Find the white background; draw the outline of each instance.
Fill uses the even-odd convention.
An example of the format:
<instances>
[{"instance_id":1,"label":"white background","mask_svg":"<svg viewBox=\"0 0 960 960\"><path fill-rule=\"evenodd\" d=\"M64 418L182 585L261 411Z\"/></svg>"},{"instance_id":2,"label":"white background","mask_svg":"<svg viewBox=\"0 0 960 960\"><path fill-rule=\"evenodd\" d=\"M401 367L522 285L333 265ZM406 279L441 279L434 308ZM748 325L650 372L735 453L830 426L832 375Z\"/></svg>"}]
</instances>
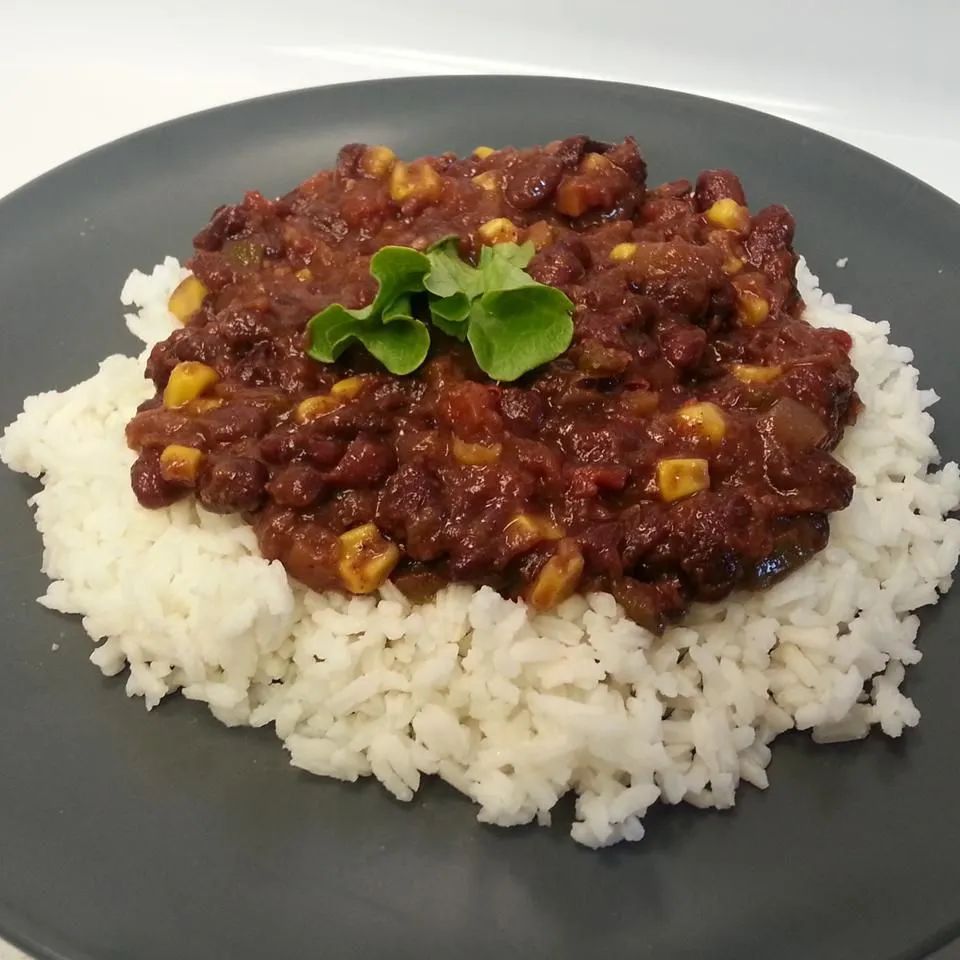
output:
<instances>
[{"instance_id":1,"label":"white background","mask_svg":"<svg viewBox=\"0 0 960 960\"><path fill-rule=\"evenodd\" d=\"M0 195L71 156L130 131L198 109L274 91L371 77L439 73L504 72L567 74L632 81L710 95L761 109L837 135L901 166L960 199L960 69L956 66L960 5L956 0L688 0L684 3L634 0L344 0L165 0L157 5L121 0L0 0Z\"/></svg>"},{"instance_id":2,"label":"white background","mask_svg":"<svg viewBox=\"0 0 960 960\"><path fill-rule=\"evenodd\" d=\"M649 3L635 0L367 0L168 0L148 4L125 0L0 0L0 196L81 152L142 127L206 107L280 90L375 77L447 73L512 73L567 74L644 83L730 100L794 120L852 142L915 174L956 199L960 199L960 69L957 65L960 7L958 0L693 0ZM22 955L0 943L0 960L17 960Z\"/></svg>"}]
</instances>

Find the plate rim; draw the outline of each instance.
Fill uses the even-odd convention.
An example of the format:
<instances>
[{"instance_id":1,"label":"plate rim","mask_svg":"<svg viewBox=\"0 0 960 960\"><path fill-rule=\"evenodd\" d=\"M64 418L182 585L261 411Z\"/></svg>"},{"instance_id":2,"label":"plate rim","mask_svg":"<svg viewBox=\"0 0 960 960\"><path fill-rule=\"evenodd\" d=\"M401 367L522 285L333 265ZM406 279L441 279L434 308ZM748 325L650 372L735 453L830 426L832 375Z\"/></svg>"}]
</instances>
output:
<instances>
[{"instance_id":1,"label":"plate rim","mask_svg":"<svg viewBox=\"0 0 960 960\"><path fill-rule=\"evenodd\" d=\"M824 138L844 150L910 179L915 186L922 188L953 207L956 215L960 218L960 203L923 179L888 160L834 135L763 110L715 97L648 84L565 75L507 73L503 74L478 73L474 74L432 74L374 78L292 88L237 100L178 115L134 130L84 151L33 177L0 198L0 216L8 202L22 200L24 195L53 178L108 151L145 136L162 133L165 129L184 122L198 120L208 115L229 113L256 104L293 97L305 97L329 90L345 90L391 84L403 85L420 83L453 82L536 82L584 85L614 89L650 91L659 95L665 94L682 102L706 102L721 109L755 116Z\"/></svg>"},{"instance_id":2,"label":"plate rim","mask_svg":"<svg viewBox=\"0 0 960 960\"><path fill-rule=\"evenodd\" d=\"M856 162L868 164L910 182L914 188L946 207L944 217L955 217L960 223L960 203L916 175L891 162L841 138L793 120L716 97L648 84L565 75L502 73L469 73L390 76L298 87L227 102L182 114L139 128L77 154L38 174L0 198L0 222L17 204L29 203L32 194L80 167L126 145L207 116L239 112L253 105L314 96L322 93L373 87L454 83L538 83L554 85L572 85L627 91L643 91L681 103L698 103L720 111L752 116L766 123L780 124L797 132L812 134L820 141L829 141L833 149L845 152ZM17 917L8 903L0 902L0 938L38 960L101 960L84 951L65 954L17 928ZM944 929L932 932L918 943L916 958L931 957L960 943L960 923L959 919Z\"/></svg>"}]
</instances>

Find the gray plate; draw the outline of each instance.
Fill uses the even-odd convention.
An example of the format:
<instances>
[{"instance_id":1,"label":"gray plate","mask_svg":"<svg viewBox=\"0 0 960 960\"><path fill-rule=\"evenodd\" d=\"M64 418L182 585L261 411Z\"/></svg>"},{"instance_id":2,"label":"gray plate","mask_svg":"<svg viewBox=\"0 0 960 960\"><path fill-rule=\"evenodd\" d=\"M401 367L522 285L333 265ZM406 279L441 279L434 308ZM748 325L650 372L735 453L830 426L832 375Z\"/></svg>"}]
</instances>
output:
<instances>
[{"instance_id":1,"label":"gray plate","mask_svg":"<svg viewBox=\"0 0 960 960\"><path fill-rule=\"evenodd\" d=\"M925 615L920 638L926 656L907 682L925 717L919 729L894 742L876 736L858 744L815 748L802 736L784 738L776 748L769 791L744 789L734 812L658 809L647 818L648 839L598 854L578 848L568 839L569 807L553 829L500 830L476 824L474 806L442 785L429 784L411 805L395 802L373 782L347 786L294 771L270 731L226 730L196 705L175 697L150 714L85 662L91 649L78 623L33 604L43 589L39 542L25 501L37 485L0 470L0 931L40 956L87 960L489 957L765 958L906 960L931 953L960 931L960 778L956 758L960 648L951 628L960 613L960 592ZM69 163L0 202L0 297L5 360L0 386L0 422L12 419L26 394L69 385L91 374L99 357L135 346L123 329L117 292L130 268L189 253L189 239L214 207L253 187L277 195L332 160L339 145L352 140L390 143L404 156L488 144L532 144L582 131L606 139L634 132L646 151L654 182L727 165L742 175L752 206L784 201L800 220L797 243L829 288L873 319L891 321L897 340L915 348L925 384L938 389L937 441L950 458L960 454L960 386L957 381L960 208L918 181L875 158L799 126L717 102L645 88L573 80L500 77L386 81L302 91L207 112L147 130Z\"/></svg>"}]
</instances>

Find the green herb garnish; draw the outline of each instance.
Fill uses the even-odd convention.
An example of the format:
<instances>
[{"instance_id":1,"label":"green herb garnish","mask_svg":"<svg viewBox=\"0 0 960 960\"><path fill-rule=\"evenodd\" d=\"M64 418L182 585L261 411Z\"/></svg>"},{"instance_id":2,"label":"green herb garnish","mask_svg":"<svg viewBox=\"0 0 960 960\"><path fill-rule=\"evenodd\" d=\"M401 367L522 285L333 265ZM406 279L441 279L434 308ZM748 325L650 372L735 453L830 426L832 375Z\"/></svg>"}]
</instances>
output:
<instances>
[{"instance_id":1,"label":"green herb garnish","mask_svg":"<svg viewBox=\"0 0 960 960\"><path fill-rule=\"evenodd\" d=\"M534 254L532 244L500 244L484 248L477 267L459 257L456 236L437 242L423 254L407 247L387 246L372 256L369 271L378 282L378 291L370 306L353 310L334 303L309 320L309 355L323 362L333 362L352 342L359 342L391 372L400 376L414 371L426 358L431 338L426 324L416 315L429 316L431 324L452 337L468 342L481 369L495 380L512 380L560 355L571 344L573 303L558 289L538 283L524 269Z\"/></svg>"},{"instance_id":2,"label":"green herb garnish","mask_svg":"<svg viewBox=\"0 0 960 960\"><path fill-rule=\"evenodd\" d=\"M335 303L310 319L308 327L310 336L309 355L322 362L334 362L352 342L358 341L391 372L400 375L410 373L423 363L429 349L430 337L425 324L413 317L410 295L424 290L423 282L431 267L427 257L408 247L387 246L376 252L370 260L370 273L378 282L378 290L372 303L363 308L349 309Z\"/></svg>"}]
</instances>

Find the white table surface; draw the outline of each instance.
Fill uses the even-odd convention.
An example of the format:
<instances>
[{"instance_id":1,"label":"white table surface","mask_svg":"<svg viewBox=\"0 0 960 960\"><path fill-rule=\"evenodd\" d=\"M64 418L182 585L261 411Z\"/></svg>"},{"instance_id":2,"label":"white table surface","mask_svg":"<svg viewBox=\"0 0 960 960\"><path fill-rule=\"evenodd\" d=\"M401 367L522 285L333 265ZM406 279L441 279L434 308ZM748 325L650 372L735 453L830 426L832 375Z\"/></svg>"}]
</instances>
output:
<instances>
[{"instance_id":1,"label":"white table surface","mask_svg":"<svg viewBox=\"0 0 960 960\"><path fill-rule=\"evenodd\" d=\"M359 79L420 74L483 73L568 74L649 84L726 99L808 125L878 154L960 201L960 73L955 66L955 40L960 34L960 2L945 0L739 0L720 5L704 0L671 3L617 0L486 0L468 5L452 0L353 0L342 7L323 0L171 0L149 5L127 0L0 0L0 196L79 153L142 127L200 109L271 92ZM23 954L0 941L0 960L23 960ZM726 20L720 8L736 13Z\"/></svg>"}]
</instances>

